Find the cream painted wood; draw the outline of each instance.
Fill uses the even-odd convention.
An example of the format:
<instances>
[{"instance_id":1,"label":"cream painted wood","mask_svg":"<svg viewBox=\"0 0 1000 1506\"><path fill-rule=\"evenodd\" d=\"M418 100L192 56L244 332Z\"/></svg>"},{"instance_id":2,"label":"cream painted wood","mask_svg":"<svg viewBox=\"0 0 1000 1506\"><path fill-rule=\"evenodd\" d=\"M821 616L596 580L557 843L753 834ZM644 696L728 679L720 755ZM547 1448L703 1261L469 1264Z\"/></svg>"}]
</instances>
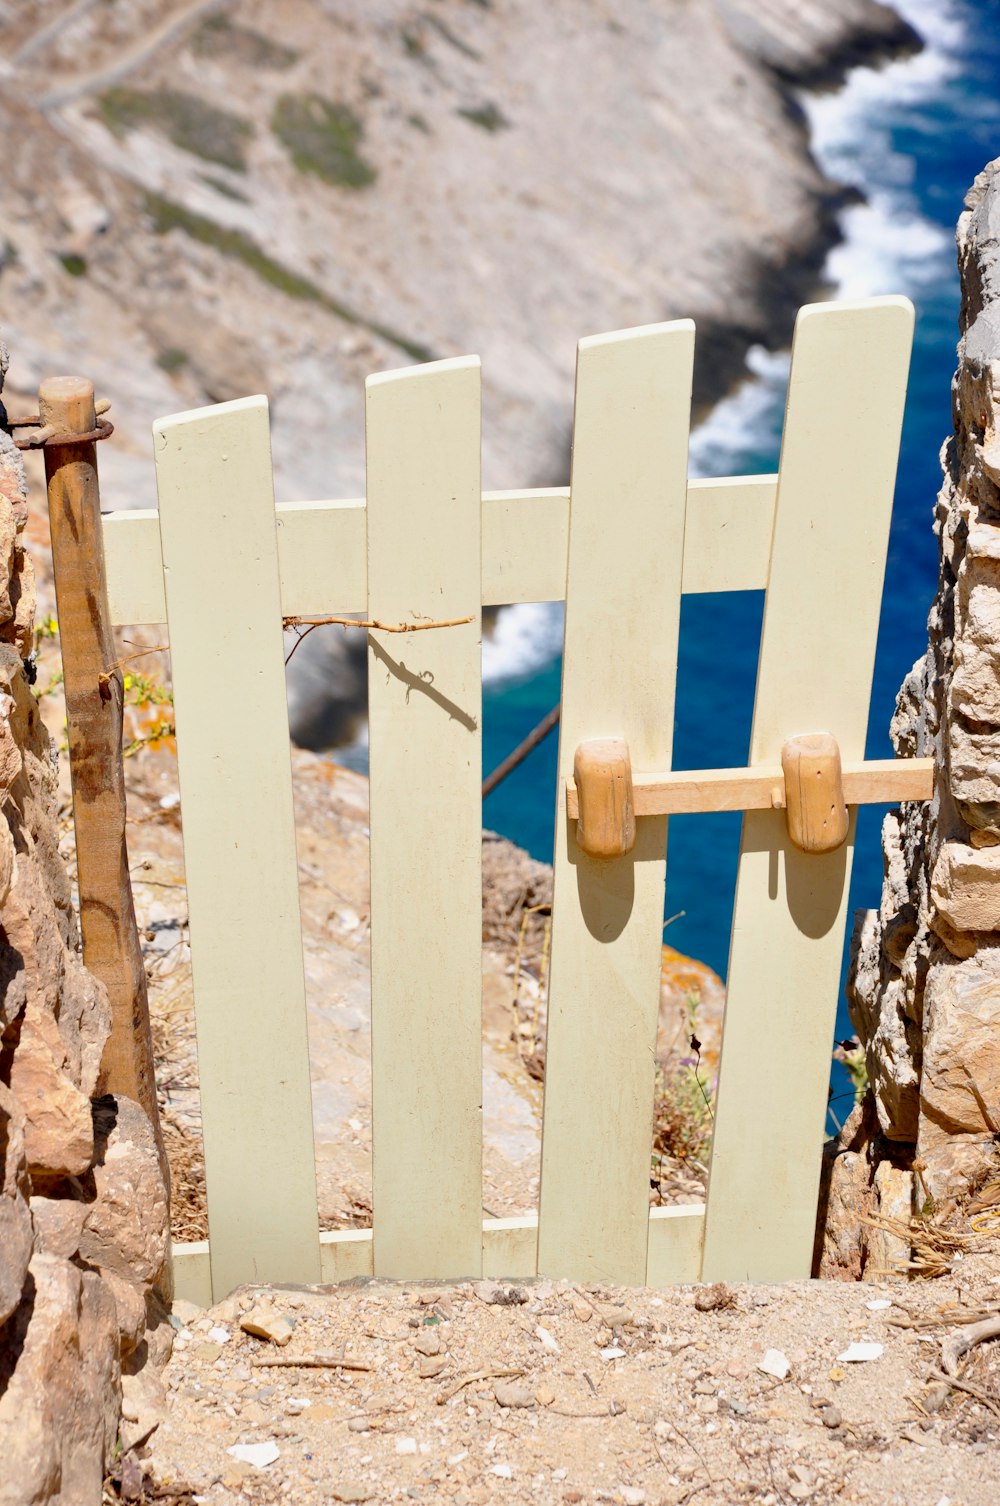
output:
<instances>
[{"instance_id":1,"label":"cream painted wood","mask_svg":"<svg viewBox=\"0 0 1000 1506\"><path fill-rule=\"evenodd\" d=\"M372 1229L354 1229L320 1233L321 1280L325 1283L338 1283L374 1276Z\"/></svg>"},{"instance_id":2,"label":"cream painted wood","mask_svg":"<svg viewBox=\"0 0 1000 1506\"><path fill-rule=\"evenodd\" d=\"M635 768L670 768L687 481L686 476L694 332L690 320L581 341L578 353L559 768L562 779L572 774L576 746L591 738L625 737ZM541 1275L642 1284L646 1275L650 1147L665 875L666 819L643 822L634 851L616 860L593 860L580 852L562 800L557 808L552 944L541 1172L538 1268Z\"/></svg>"},{"instance_id":3,"label":"cream painted wood","mask_svg":"<svg viewBox=\"0 0 1000 1506\"><path fill-rule=\"evenodd\" d=\"M719 769L633 774L633 807L635 816L754 810L785 809L784 772L780 765L749 769ZM933 793L934 761L931 757L844 762L842 773L845 798L848 805L930 799ZM572 777L566 781L567 818L578 820L580 807L576 781Z\"/></svg>"},{"instance_id":4,"label":"cream painted wood","mask_svg":"<svg viewBox=\"0 0 1000 1506\"><path fill-rule=\"evenodd\" d=\"M863 757L887 541L914 316L907 299L885 298L857 304L819 305L801 309L796 325L780 469L769 589L766 599L750 762L774 766L787 736L821 727L835 735L846 762ZM756 811L744 819L730 959L724 1034L706 1220L703 1279L778 1280L809 1277L853 840L832 854L802 854L789 844L783 812Z\"/></svg>"},{"instance_id":5,"label":"cream painted wood","mask_svg":"<svg viewBox=\"0 0 1000 1506\"><path fill-rule=\"evenodd\" d=\"M103 513L101 521L107 578L110 620L116 626L165 623L166 617L162 556L158 515L155 509Z\"/></svg>"},{"instance_id":6,"label":"cream painted wood","mask_svg":"<svg viewBox=\"0 0 1000 1506\"><path fill-rule=\"evenodd\" d=\"M367 602L364 499L278 504L277 512L282 611L286 616L363 613ZM688 490L688 519L682 587L685 594L766 588L776 482L775 476L691 480ZM483 493L483 605L562 600L565 594L569 507L569 488ZM165 617L159 537L155 511L105 513L103 523L111 619L115 625L161 622Z\"/></svg>"},{"instance_id":7,"label":"cream painted wood","mask_svg":"<svg viewBox=\"0 0 1000 1506\"><path fill-rule=\"evenodd\" d=\"M496 1278L533 1278L537 1270L537 1215L483 1220L483 1275Z\"/></svg>"},{"instance_id":8,"label":"cream painted wood","mask_svg":"<svg viewBox=\"0 0 1000 1506\"><path fill-rule=\"evenodd\" d=\"M202 1307L210 1307L214 1300L213 1296L209 1240L195 1242L173 1243L171 1250L171 1264L174 1294L175 1298L192 1302Z\"/></svg>"},{"instance_id":9,"label":"cream painted wood","mask_svg":"<svg viewBox=\"0 0 1000 1506\"><path fill-rule=\"evenodd\" d=\"M318 1281L319 1253L309 1067L267 402L253 398L163 419L153 426L160 530L176 721L214 1295L219 1299L242 1281Z\"/></svg>"},{"instance_id":10,"label":"cream painted wood","mask_svg":"<svg viewBox=\"0 0 1000 1506\"><path fill-rule=\"evenodd\" d=\"M374 1269L379 1276L451 1278L479 1274L482 1262L481 1209L481 566L480 367L477 358L461 358L369 378L366 387L368 615L389 622L471 618L468 624L404 635L369 633L369 687Z\"/></svg>"},{"instance_id":11,"label":"cream painted wood","mask_svg":"<svg viewBox=\"0 0 1000 1506\"><path fill-rule=\"evenodd\" d=\"M646 1284L652 1287L661 1288L679 1284L693 1284L701 1279L702 1255L705 1215L705 1206L700 1204L651 1208L649 1215L649 1237Z\"/></svg>"},{"instance_id":12,"label":"cream painted wood","mask_svg":"<svg viewBox=\"0 0 1000 1506\"><path fill-rule=\"evenodd\" d=\"M650 1208L647 1284L658 1287L694 1283L700 1279L704 1205ZM536 1274L537 1215L482 1221L483 1275L498 1279L529 1279ZM327 1231L320 1234L321 1280L327 1284L373 1276L372 1233L371 1229ZM212 1297L208 1241L174 1244L172 1254L176 1295L204 1306L211 1305Z\"/></svg>"}]
</instances>

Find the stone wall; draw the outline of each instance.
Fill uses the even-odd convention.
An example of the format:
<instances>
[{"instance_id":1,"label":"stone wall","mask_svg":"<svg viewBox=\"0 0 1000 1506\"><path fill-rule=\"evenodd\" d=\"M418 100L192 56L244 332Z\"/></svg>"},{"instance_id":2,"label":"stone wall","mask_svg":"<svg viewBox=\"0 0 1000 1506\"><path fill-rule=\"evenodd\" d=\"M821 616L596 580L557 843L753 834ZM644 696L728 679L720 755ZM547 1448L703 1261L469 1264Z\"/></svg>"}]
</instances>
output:
<instances>
[{"instance_id":1,"label":"stone wall","mask_svg":"<svg viewBox=\"0 0 1000 1506\"><path fill-rule=\"evenodd\" d=\"M942 448L943 482L933 517L939 550L939 581L928 624L928 649L901 687L890 735L900 756L934 755L938 767L934 800L891 812L883 826L885 875L880 909L859 914L848 991L853 1023L866 1050L871 1099L866 1113L848 1125L833 1171L832 1203L855 1208L854 1222L840 1220L827 1238L826 1268L854 1274L872 1256L855 1218L859 1197L875 1212L951 1214L957 1208L1000 1199L1000 723L1000 158L984 170L970 191L956 232L962 289L958 367L953 386L954 434Z\"/></svg>"},{"instance_id":2,"label":"stone wall","mask_svg":"<svg viewBox=\"0 0 1000 1506\"><path fill-rule=\"evenodd\" d=\"M120 1431L126 1448L148 1430L159 1399L156 1363L166 1358L169 1328L161 1320L168 1273L168 1199L149 1122L137 1104L103 1093L100 1061L111 1023L106 990L83 968L68 874L58 851L57 757L28 683L35 600L31 563L22 543L28 496L19 452L0 426L0 1506L33 1506L41 1502L96 1503ZM0 343L0 389L7 369L7 350Z\"/></svg>"}]
</instances>

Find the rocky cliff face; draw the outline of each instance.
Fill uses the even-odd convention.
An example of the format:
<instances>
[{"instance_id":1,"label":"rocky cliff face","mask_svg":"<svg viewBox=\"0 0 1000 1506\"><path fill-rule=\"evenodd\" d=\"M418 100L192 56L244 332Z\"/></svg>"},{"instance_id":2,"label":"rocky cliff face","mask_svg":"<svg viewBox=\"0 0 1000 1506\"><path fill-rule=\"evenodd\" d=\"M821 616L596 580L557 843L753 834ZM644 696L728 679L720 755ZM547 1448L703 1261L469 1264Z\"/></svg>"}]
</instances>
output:
<instances>
[{"instance_id":1,"label":"rocky cliff face","mask_svg":"<svg viewBox=\"0 0 1000 1506\"><path fill-rule=\"evenodd\" d=\"M900 756L934 755L938 769L934 800L890 813L883 826L885 874L881 907L859 915L849 995L852 1018L865 1047L873 1099L868 1150L862 1154L863 1130L855 1124L853 1146L834 1171L835 1184L868 1182L873 1167L899 1210L908 1215L929 1205L944 1214L958 1206L1000 1200L1000 653L1000 159L982 172L968 196L957 234L962 296L958 369L953 383L954 433L942 450L944 476L933 519L941 557L938 589L929 617L928 649L902 686L891 731ZM851 1260L863 1257L857 1240Z\"/></svg>"},{"instance_id":2,"label":"rocky cliff face","mask_svg":"<svg viewBox=\"0 0 1000 1506\"><path fill-rule=\"evenodd\" d=\"M20 456L8 434L0 430L0 1184L0 1502L3 1506L95 1502L119 1432L123 1369L136 1425L157 1393L150 1358L165 1358L157 1292L164 1290L167 1249L167 1199L150 1124L137 1104L101 1094L101 1056L111 1023L106 991L83 967L68 877L58 851L55 753L30 688L24 662L32 649L35 603L31 564L23 545L27 496ZM0 389L7 365L7 349L0 344Z\"/></svg>"},{"instance_id":3,"label":"rocky cliff face","mask_svg":"<svg viewBox=\"0 0 1000 1506\"><path fill-rule=\"evenodd\" d=\"M835 192L817 170L790 85L832 78L846 65L915 43L893 11L871 0L572 0L298 0L207 3L119 0L113 5L26 0L0 7L0 129L18 144L5 167L0 286L27 407L40 378L54 369L86 371L113 401L118 442L101 463L107 506L153 506L149 424L164 413L265 390L272 398L275 471L280 499L360 495L363 490L363 377L427 357L480 353L484 370L484 484L490 488L563 483L566 475L575 347L582 335L681 316L699 321L697 400L713 401L741 374L747 346L784 340L796 305L812 293L834 226ZM356 717L365 661L334 634L314 634L293 659L292 727L305 746L322 747L344 737L344 706Z\"/></svg>"}]
</instances>

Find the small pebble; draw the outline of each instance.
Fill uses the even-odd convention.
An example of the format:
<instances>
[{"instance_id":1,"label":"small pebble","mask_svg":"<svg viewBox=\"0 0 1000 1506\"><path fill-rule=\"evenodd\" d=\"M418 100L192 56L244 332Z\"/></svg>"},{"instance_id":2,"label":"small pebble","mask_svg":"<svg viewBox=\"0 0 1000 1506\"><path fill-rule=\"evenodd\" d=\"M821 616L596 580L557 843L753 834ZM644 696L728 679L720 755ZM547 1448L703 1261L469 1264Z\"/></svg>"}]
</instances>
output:
<instances>
[{"instance_id":1,"label":"small pebble","mask_svg":"<svg viewBox=\"0 0 1000 1506\"><path fill-rule=\"evenodd\" d=\"M253 1336L265 1339L281 1347L288 1345L294 1330L294 1325L288 1317L263 1307L254 1307L241 1318L240 1326L243 1331Z\"/></svg>"},{"instance_id":2,"label":"small pebble","mask_svg":"<svg viewBox=\"0 0 1000 1506\"><path fill-rule=\"evenodd\" d=\"M768 1349L756 1366L757 1370L780 1380L786 1379L790 1371L790 1363L786 1355L778 1349Z\"/></svg>"},{"instance_id":3,"label":"small pebble","mask_svg":"<svg viewBox=\"0 0 1000 1506\"><path fill-rule=\"evenodd\" d=\"M536 1399L532 1391L526 1386L513 1382L495 1381L494 1386L494 1396L499 1406L509 1408L530 1408L536 1404Z\"/></svg>"},{"instance_id":4,"label":"small pebble","mask_svg":"<svg viewBox=\"0 0 1000 1506\"><path fill-rule=\"evenodd\" d=\"M227 1451L235 1460L259 1468L265 1468L276 1461L280 1456L280 1450L272 1441L262 1443L238 1445L231 1446Z\"/></svg>"}]
</instances>

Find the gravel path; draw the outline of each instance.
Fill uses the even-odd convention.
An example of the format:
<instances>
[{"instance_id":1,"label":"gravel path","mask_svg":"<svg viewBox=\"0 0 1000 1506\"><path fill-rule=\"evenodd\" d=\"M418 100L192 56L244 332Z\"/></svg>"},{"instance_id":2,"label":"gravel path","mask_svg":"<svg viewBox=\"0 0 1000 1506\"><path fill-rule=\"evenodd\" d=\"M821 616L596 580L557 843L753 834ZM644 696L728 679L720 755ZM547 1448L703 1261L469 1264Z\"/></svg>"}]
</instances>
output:
<instances>
[{"instance_id":1,"label":"gravel path","mask_svg":"<svg viewBox=\"0 0 1000 1506\"><path fill-rule=\"evenodd\" d=\"M989 1506L996 1501L1000 1455L1000 1343L982 1343L960 1363L960 1378L988 1400L934 1382L944 1343L962 1323L1000 1307L1000 1260L994 1255L965 1259L957 1276L916 1284L794 1284L784 1287L680 1288L660 1293L537 1282L510 1288L487 1282L432 1287L379 1283L320 1289L243 1289L207 1313L180 1303L175 1310L176 1342L166 1374L168 1408L142 1463L161 1492L214 1502L449 1501L458 1506L497 1502L684 1506L688 1503L858 1502L881 1506ZM293 1326L284 1346L243 1331L239 1324L253 1308L266 1327L283 1316Z\"/></svg>"}]
</instances>

